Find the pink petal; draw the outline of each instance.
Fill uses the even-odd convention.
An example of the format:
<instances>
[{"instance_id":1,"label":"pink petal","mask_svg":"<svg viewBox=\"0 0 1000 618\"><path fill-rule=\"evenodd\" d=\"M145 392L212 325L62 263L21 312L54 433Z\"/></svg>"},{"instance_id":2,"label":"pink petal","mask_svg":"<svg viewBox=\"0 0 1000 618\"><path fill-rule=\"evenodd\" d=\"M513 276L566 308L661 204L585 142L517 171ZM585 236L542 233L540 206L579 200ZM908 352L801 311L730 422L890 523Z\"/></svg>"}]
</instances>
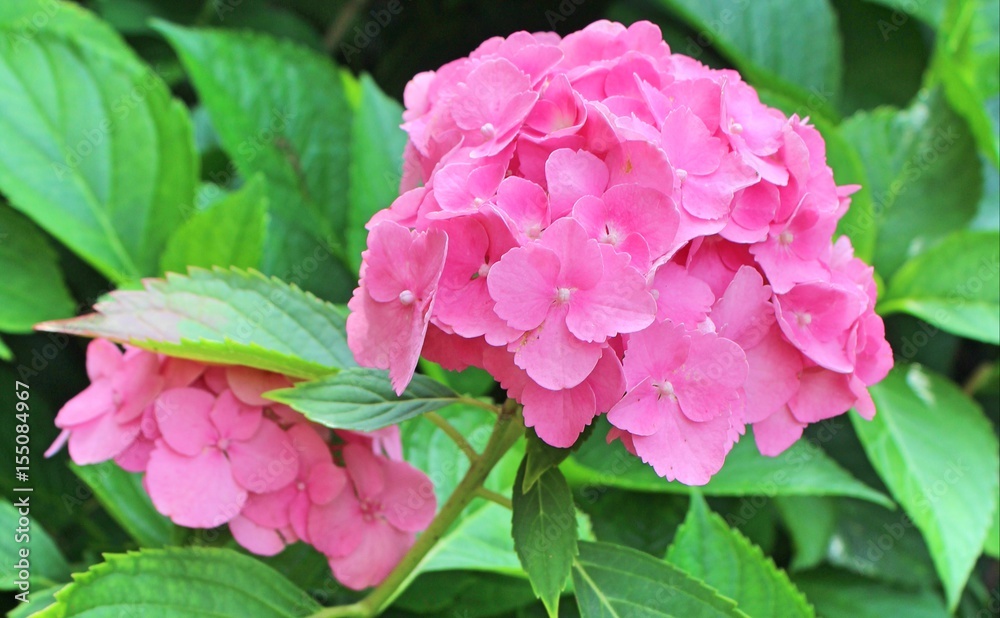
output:
<instances>
[{"instance_id":1,"label":"pink petal","mask_svg":"<svg viewBox=\"0 0 1000 618\"><path fill-rule=\"evenodd\" d=\"M552 218L556 219L570 213L576 201L586 195L601 196L607 187L609 176L608 169L603 161L587 151L573 151L566 148L552 152L545 164L545 173L549 196Z\"/></svg>"},{"instance_id":2,"label":"pink petal","mask_svg":"<svg viewBox=\"0 0 1000 618\"><path fill-rule=\"evenodd\" d=\"M355 551L343 557L331 557L329 562L334 575L340 583L354 590L358 590L379 584L399 562L412 544L414 539L412 533L402 532L387 524L362 526L356 533L359 537L359 545Z\"/></svg>"},{"instance_id":3,"label":"pink petal","mask_svg":"<svg viewBox=\"0 0 1000 618\"><path fill-rule=\"evenodd\" d=\"M353 493L348 491L343 493L330 503L322 505L313 504L309 511L307 521L308 537L316 549L329 557L345 557L356 551L361 542L362 530L366 525L359 503Z\"/></svg>"},{"instance_id":4,"label":"pink petal","mask_svg":"<svg viewBox=\"0 0 1000 618\"><path fill-rule=\"evenodd\" d=\"M799 389L792 398L788 406L796 419L804 423L817 422L844 413L854 404L855 396L850 387L850 376L815 367L801 371Z\"/></svg>"},{"instance_id":5,"label":"pink petal","mask_svg":"<svg viewBox=\"0 0 1000 618\"><path fill-rule=\"evenodd\" d=\"M209 417L221 437L230 440L247 440L257 432L264 414L261 407L252 407L240 401L232 391L227 389L221 392L215 401Z\"/></svg>"},{"instance_id":6,"label":"pink petal","mask_svg":"<svg viewBox=\"0 0 1000 618\"><path fill-rule=\"evenodd\" d=\"M164 441L173 449L182 455L193 456L198 455L206 446L214 445L220 436L209 416L216 399L211 393L195 388L179 388L163 392L155 402L155 416L159 430Z\"/></svg>"},{"instance_id":7,"label":"pink petal","mask_svg":"<svg viewBox=\"0 0 1000 618\"><path fill-rule=\"evenodd\" d=\"M161 444L151 453L144 481L148 493L158 511L166 515L178 525L195 528L213 528L226 523L239 514L247 499L247 492L234 481L229 462L220 450L213 448L206 449L194 457L187 457L176 452L165 444Z\"/></svg>"},{"instance_id":8,"label":"pink petal","mask_svg":"<svg viewBox=\"0 0 1000 618\"><path fill-rule=\"evenodd\" d=\"M247 440L232 440L225 449L227 455L232 465L232 475L238 484L249 491L260 493L271 492L286 486L294 481L298 475L299 463L296 451L286 433L275 423L269 419L264 419L256 433Z\"/></svg>"},{"instance_id":9,"label":"pink petal","mask_svg":"<svg viewBox=\"0 0 1000 618\"><path fill-rule=\"evenodd\" d=\"M229 528L235 540L242 546L254 554L268 556L272 556L281 552L285 546L285 541L276 529L263 527L245 517L237 516L228 522Z\"/></svg>"},{"instance_id":10,"label":"pink petal","mask_svg":"<svg viewBox=\"0 0 1000 618\"><path fill-rule=\"evenodd\" d=\"M729 449L728 435L730 423L727 417L721 416L706 422L693 422L684 414L672 413L667 415L663 428L649 436L633 436L632 440L637 454L643 461L652 465L657 474L669 480L676 480L687 485L705 485L721 468Z\"/></svg>"},{"instance_id":11,"label":"pink petal","mask_svg":"<svg viewBox=\"0 0 1000 618\"><path fill-rule=\"evenodd\" d=\"M384 461L385 487L380 496L382 514L389 523L400 531L415 532L424 530L434 518L437 506L434 485L425 474L405 462L393 461Z\"/></svg>"},{"instance_id":12,"label":"pink petal","mask_svg":"<svg viewBox=\"0 0 1000 618\"><path fill-rule=\"evenodd\" d=\"M769 333L774 322L774 309L770 303L771 295L771 288L764 284L763 278L753 267L742 266L712 311L711 318L719 335L735 342L745 349L755 346Z\"/></svg>"},{"instance_id":13,"label":"pink petal","mask_svg":"<svg viewBox=\"0 0 1000 618\"><path fill-rule=\"evenodd\" d=\"M87 465L101 462L114 458L131 446L139 436L140 428L138 419L120 425L112 415L103 415L85 423L72 427L69 439L69 453L72 460L79 465Z\"/></svg>"},{"instance_id":14,"label":"pink petal","mask_svg":"<svg viewBox=\"0 0 1000 618\"><path fill-rule=\"evenodd\" d=\"M608 413L608 420L614 426L635 435L648 436L660 431L666 423L668 414L679 412L676 402L668 398L661 398L651 379L648 377L627 392L624 396Z\"/></svg>"},{"instance_id":15,"label":"pink petal","mask_svg":"<svg viewBox=\"0 0 1000 618\"><path fill-rule=\"evenodd\" d=\"M86 368L89 379L93 382L110 377L118 371L121 365L123 353L113 342L103 339L94 339L88 344L87 351Z\"/></svg>"},{"instance_id":16,"label":"pink petal","mask_svg":"<svg viewBox=\"0 0 1000 618\"><path fill-rule=\"evenodd\" d=\"M746 422L755 423L767 418L785 406L799 388L799 377L803 364L801 353L783 339L778 329L772 329L769 333L758 345L745 351L749 367L747 380L744 386L746 397Z\"/></svg>"},{"instance_id":17,"label":"pink petal","mask_svg":"<svg viewBox=\"0 0 1000 618\"><path fill-rule=\"evenodd\" d=\"M262 397L263 393L291 386L291 381L284 375L244 366L229 366L226 371L227 381L234 395L245 404L251 406L268 406L274 402Z\"/></svg>"},{"instance_id":18,"label":"pink petal","mask_svg":"<svg viewBox=\"0 0 1000 618\"><path fill-rule=\"evenodd\" d=\"M785 451L801 437L806 424L795 419L786 405L763 420L754 423L754 438L761 455L774 457Z\"/></svg>"},{"instance_id":19,"label":"pink petal","mask_svg":"<svg viewBox=\"0 0 1000 618\"><path fill-rule=\"evenodd\" d=\"M70 428L93 420L102 415L112 416L115 408L110 380L102 379L93 383L71 399L64 405L55 418L55 426L62 428Z\"/></svg>"},{"instance_id":20,"label":"pink petal","mask_svg":"<svg viewBox=\"0 0 1000 618\"><path fill-rule=\"evenodd\" d=\"M347 444L342 451L346 468L351 481L359 498L364 499L378 497L386 488L385 468L385 461L375 456L371 451L356 444Z\"/></svg>"},{"instance_id":21,"label":"pink petal","mask_svg":"<svg viewBox=\"0 0 1000 618\"><path fill-rule=\"evenodd\" d=\"M290 524L290 517L289 510L293 501L299 496L300 492L294 483L275 491L266 493L250 493L241 511L242 516L259 525L268 528L275 529L284 527Z\"/></svg>"},{"instance_id":22,"label":"pink petal","mask_svg":"<svg viewBox=\"0 0 1000 618\"><path fill-rule=\"evenodd\" d=\"M676 324L682 324L689 330L695 330L707 317L715 297L707 283L693 276L683 267L674 263L665 263L657 269L651 286L655 293L657 309L656 319L660 321L669 320Z\"/></svg>"},{"instance_id":23,"label":"pink petal","mask_svg":"<svg viewBox=\"0 0 1000 618\"><path fill-rule=\"evenodd\" d=\"M703 422L718 416L725 416L734 406L738 406L739 396L738 389L742 388L748 373L748 366L743 349L730 340L707 334L693 333L689 355L682 369L676 373L672 383L682 411L690 420Z\"/></svg>"},{"instance_id":24,"label":"pink petal","mask_svg":"<svg viewBox=\"0 0 1000 618\"><path fill-rule=\"evenodd\" d=\"M524 407L524 420L526 426L535 428L537 435L548 444L560 448L567 448L573 445L582 432L593 420L597 411L594 390L585 381L576 387L557 391L545 389L532 382L527 382L520 400Z\"/></svg>"},{"instance_id":25,"label":"pink petal","mask_svg":"<svg viewBox=\"0 0 1000 618\"><path fill-rule=\"evenodd\" d=\"M591 288L578 290L571 296L566 325L575 336L585 341L602 341L619 333L631 333L649 326L655 318L656 310L655 300L647 290L644 278L639 272L629 266L628 256L616 252L610 246L601 245L604 275L598 284Z\"/></svg>"},{"instance_id":26,"label":"pink petal","mask_svg":"<svg viewBox=\"0 0 1000 618\"><path fill-rule=\"evenodd\" d=\"M557 279L560 265L558 256L552 251L537 245L530 245L517 249L513 249L491 268L488 277L488 288L491 296L496 302L495 311L511 327L526 331L537 327L544 321L555 298Z\"/></svg>"},{"instance_id":27,"label":"pink petal","mask_svg":"<svg viewBox=\"0 0 1000 618\"><path fill-rule=\"evenodd\" d=\"M336 466L330 461L313 466L306 481L309 500L313 503L319 505L328 504L341 494L347 486L348 478L344 469Z\"/></svg>"},{"instance_id":28,"label":"pink petal","mask_svg":"<svg viewBox=\"0 0 1000 618\"><path fill-rule=\"evenodd\" d=\"M573 335L566 326L566 310L564 306L555 309L544 323L538 328L526 334L524 338L510 344L509 349L515 352L515 363L527 372L529 377L543 387L552 390L559 390L575 386L584 380L594 368L602 353L603 344L584 342Z\"/></svg>"}]
</instances>

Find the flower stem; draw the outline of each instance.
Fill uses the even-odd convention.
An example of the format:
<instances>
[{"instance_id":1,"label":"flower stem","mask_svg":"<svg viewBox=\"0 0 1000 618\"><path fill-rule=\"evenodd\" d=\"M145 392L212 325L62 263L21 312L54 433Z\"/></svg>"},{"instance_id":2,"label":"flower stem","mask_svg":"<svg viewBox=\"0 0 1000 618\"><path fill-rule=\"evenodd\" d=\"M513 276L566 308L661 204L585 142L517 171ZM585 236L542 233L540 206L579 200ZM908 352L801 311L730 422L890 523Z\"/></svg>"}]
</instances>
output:
<instances>
[{"instance_id":1,"label":"flower stem","mask_svg":"<svg viewBox=\"0 0 1000 618\"><path fill-rule=\"evenodd\" d=\"M460 431L439 414L435 412L428 412L423 415L425 419L431 422L444 432L466 455L470 461L474 461L480 456L464 437Z\"/></svg>"},{"instance_id":2,"label":"flower stem","mask_svg":"<svg viewBox=\"0 0 1000 618\"><path fill-rule=\"evenodd\" d=\"M465 475L426 530L422 533L407 553L381 584L363 599L351 605L325 608L313 614L310 618L369 618L380 615L403 589L413 576L414 572L429 552L446 533L479 491L485 479L502 457L523 434L524 427L519 408L513 400L508 400L501 409L489 441L482 454L474 459Z\"/></svg>"}]
</instances>

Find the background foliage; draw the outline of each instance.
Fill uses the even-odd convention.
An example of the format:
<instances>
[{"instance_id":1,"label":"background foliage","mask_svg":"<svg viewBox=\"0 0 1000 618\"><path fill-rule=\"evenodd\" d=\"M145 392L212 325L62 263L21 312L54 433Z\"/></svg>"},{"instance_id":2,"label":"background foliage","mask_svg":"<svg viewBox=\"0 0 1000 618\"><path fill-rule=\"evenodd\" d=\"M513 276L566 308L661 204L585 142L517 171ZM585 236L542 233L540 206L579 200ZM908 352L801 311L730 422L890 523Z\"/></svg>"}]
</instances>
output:
<instances>
[{"instance_id":1,"label":"background foliage","mask_svg":"<svg viewBox=\"0 0 1000 618\"><path fill-rule=\"evenodd\" d=\"M111 465L71 467L64 454L43 462L39 453L55 437L54 412L86 384L82 340L30 332L33 323L80 314L110 290L137 288L140 278L210 266L255 268L337 304L350 298L365 238L364 221L395 197L404 135L398 128L402 89L411 76L467 54L486 38L523 29L572 32L599 18L656 21L675 51L741 71L769 104L810 118L825 136L838 182L864 185L840 228L880 276L880 304L898 366L872 393L879 411L873 422L838 417L809 428L806 439L775 460L761 457L745 438L709 485L698 491L659 478L640 462L600 445L606 425L564 462L551 461L528 440L527 470L517 470L525 447L515 446L486 484L521 501L514 540L509 510L476 500L437 546L388 616L537 617L558 603L561 616L630 615L637 602L653 615L774 616L991 616L1000 610L997 507L1000 310L1000 9L995 0L509 0L273 0L6 0L0 7L0 359L2 409L13 416L15 379L31 384L33 606L7 605L14 617L44 608L62 588L52 616L96 611L126 594L139 615L148 602L177 615L194 615L204 598L216 599L216 615L301 615L353 597L333 581L321 556L300 545L267 560L246 558L224 532L180 530L153 510L136 478ZM156 288L161 299L191 295L225 302L245 321L305 322L304 331L337 342L343 320L321 315L307 296L288 291L276 313L260 309L273 284L265 278L197 272ZM492 416L457 396L496 393L492 380L480 373L449 374L429 365L407 400L376 412L407 417L435 408L481 450L488 437ZM224 333L198 332L210 340L197 352L207 359L268 355L265 367L307 377L352 364L342 344L304 346L283 338L239 348ZM420 417L403 423L410 461L430 474L443 501L469 465L456 445ZM545 517L561 519L551 561L518 560L519 549L547 530ZM12 565L13 479L3 474L1 564ZM315 397L369 378L353 369L293 397ZM576 595L560 595L554 565L570 570ZM14 445L13 421L0 424L0 444ZM357 408L330 406L329 417L354 418ZM232 583L253 596L234 597Z\"/></svg>"}]
</instances>

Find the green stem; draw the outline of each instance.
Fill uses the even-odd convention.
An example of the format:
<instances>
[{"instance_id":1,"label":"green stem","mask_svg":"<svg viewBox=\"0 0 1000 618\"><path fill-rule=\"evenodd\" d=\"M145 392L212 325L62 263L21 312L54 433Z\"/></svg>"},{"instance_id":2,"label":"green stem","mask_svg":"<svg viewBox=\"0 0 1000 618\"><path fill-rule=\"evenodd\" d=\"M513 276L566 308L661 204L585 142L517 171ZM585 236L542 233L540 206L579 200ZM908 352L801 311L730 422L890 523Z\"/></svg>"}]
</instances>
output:
<instances>
[{"instance_id":1,"label":"green stem","mask_svg":"<svg viewBox=\"0 0 1000 618\"><path fill-rule=\"evenodd\" d=\"M524 427L519 408L513 400L508 400L502 408L488 443L482 454L474 459L465 475L429 526L419 537L401 561L378 587L362 600L351 605L325 608L313 614L310 618L371 618L382 613L394 599L401 589L412 577L414 572L429 552L446 533L479 491L485 479L502 457L523 434Z\"/></svg>"},{"instance_id":2,"label":"green stem","mask_svg":"<svg viewBox=\"0 0 1000 618\"><path fill-rule=\"evenodd\" d=\"M474 461L480 456L464 437L460 431L439 414L435 412L426 412L423 416L444 432L466 455L470 461Z\"/></svg>"}]
</instances>

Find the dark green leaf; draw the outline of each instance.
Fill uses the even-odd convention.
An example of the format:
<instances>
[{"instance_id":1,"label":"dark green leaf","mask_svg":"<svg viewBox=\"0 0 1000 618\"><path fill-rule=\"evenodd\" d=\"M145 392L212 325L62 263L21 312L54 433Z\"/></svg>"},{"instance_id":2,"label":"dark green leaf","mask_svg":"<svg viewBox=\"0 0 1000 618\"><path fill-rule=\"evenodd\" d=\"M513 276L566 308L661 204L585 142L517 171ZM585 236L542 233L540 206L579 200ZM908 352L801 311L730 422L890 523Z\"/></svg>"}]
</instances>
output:
<instances>
[{"instance_id":1,"label":"dark green leaf","mask_svg":"<svg viewBox=\"0 0 1000 618\"><path fill-rule=\"evenodd\" d=\"M364 226L374 213L389 206L398 194L402 170L402 154L408 136L398 127L402 120L402 106L381 91L369 75L364 74L359 79L360 99L353 118L347 238L347 252L355 271L360 267L362 251L366 249L367 231Z\"/></svg>"},{"instance_id":2,"label":"dark green leaf","mask_svg":"<svg viewBox=\"0 0 1000 618\"><path fill-rule=\"evenodd\" d=\"M815 613L804 597L789 580L785 572L777 568L771 558L764 555L762 551L736 530L731 529L721 517L710 510L702 497L696 493L691 498L690 510L667 555L666 559L692 576L700 579L737 603L738 607L749 616L764 618L779 616L783 618L804 617L815 618Z\"/></svg>"},{"instance_id":3,"label":"dark green leaf","mask_svg":"<svg viewBox=\"0 0 1000 618\"><path fill-rule=\"evenodd\" d=\"M827 497L795 496L779 496L774 499L774 503L781 515L782 521L790 536L794 552L789 569L793 571L809 569L823 562L826 557L836 527L837 503L835 499Z\"/></svg>"},{"instance_id":4,"label":"dark green leaf","mask_svg":"<svg viewBox=\"0 0 1000 618\"><path fill-rule=\"evenodd\" d=\"M998 444L993 429L977 405L951 382L916 365L894 368L885 380L870 389L878 412L871 422L852 417L856 431L874 467L925 538L952 608L956 604L985 541L997 503Z\"/></svg>"},{"instance_id":5,"label":"dark green leaf","mask_svg":"<svg viewBox=\"0 0 1000 618\"><path fill-rule=\"evenodd\" d=\"M564 478L557 468L548 468L534 483L527 487L524 479L527 457L522 463L514 485L513 500L512 534L515 550L537 596L543 601L551 616L558 616L559 597L569 578L573 560L577 553L577 522L572 494Z\"/></svg>"},{"instance_id":6,"label":"dark green leaf","mask_svg":"<svg viewBox=\"0 0 1000 618\"><path fill-rule=\"evenodd\" d=\"M306 48L254 33L187 29L157 21L157 27L177 51L227 152L244 178L260 172L266 177L271 219L262 270L296 282L331 299L341 299L350 291L352 277L345 269L348 180L351 112L344 94L343 77L328 59Z\"/></svg>"},{"instance_id":7,"label":"dark green leaf","mask_svg":"<svg viewBox=\"0 0 1000 618\"><path fill-rule=\"evenodd\" d=\"M904 21L907 14L911 14L932 26L940 25L945 10L946 0L867 0L894 9L894 15L887 24L877 24L881 30L888 33L894 32L893 26L898 26L898 22Z\"/></svg>"},{"instance_id":8,"label":"dark green leaf","mask_svg":"<svg viewBox=\"0 0 1000 618\"><path fill-rule=\"evenodd\" d=\"M722 596L706 584L690 576L673 565L633 549L602 543L580 542L580 554L573 566L573 578L576 596L582 618L683 618L694 617L705 618L748 617L737 609L735 602Z\"/></svg>"},{"instance_id":9,"label":"dark green leaf","mask_svg":"<svg viewBox=\"0 0 1000 618\"><path fill-rule=\"evenodd\" d=\"M925 587L917 590L895 587L861 577L840 572L833 569L823 569L798 575L794 579L797 586L804 592L823 618L885 618L889 616L911 618L946 618L950 615L939 597Z\"/></svg>"},{"instance_id":10,"label":"dark green leaf","mask_svg":"<svg viewBox=\"0 0 1000 618\"><path fill-rule=\"evenodd\" d=\"M93 492L98 501L117 523L141 546L154 548L168 546L175 540L176 529L172 522L156 510L143 486L141 475L129 473L112 462L105 462L100 464L85 466L70 464L71 468L77 475Z\"/></svg>"},{"instance_id":11,"label":"dark green leaf","mask_svg":"<svg viewBox=\"0 0 1000 618\"><path fill-rule=\"evenodd\" d=\"M69 580L71 569L52 539L31 515L32 501L32 492L12 493L13 502L0 498L0 525L5 532L0 537L0 570L3 576L0 580L0 590L7 591L13 590L22 591L15 583L21 580L20 573L25 572L30 574L29 582L31 586L48 586ZM22 555L22 551L28 551L28 556ZM26 526L21 525L24 521L28 522ZM22 506L24 500L28 507Z\"/></svg>"},{"instance_id":12,"label":"dark green leaf","mask_svg":"<svg viewBox=\"0 0 1000 618\"><path fill-rule=\"evenodd\" d=\"M533 429L527 429L526 434L526 444L525 467L522 490L527 492L544 473L551 468L557 466L569 456L572 451L572 448L559 448L553 447L539 438Z\"/></svg>"},{"instance_id":13,"label":"dark green leaf","mask_svg":"<svg viewBox=\"0 0 1000 618\"><path fill-rule=\"evenodd\" d=\"M56 254L42 233L28 220L0 201L0 270L3 274L3 285L0 289L0 332L29 332L34 324L41 321L67 317L74 314L75 304L63 281ZM0 357L5 356L0 349Z\"/></svg>"},{"instance_id":14,"label":"dark green leaf","mask_svg":"<svg viewBox=\"0 0 1000 618\"><path fill-rule=\"evenodd\" d=\"M431 616L462 618L484 618L502 615L535 602L535 596L530 586L524 579L489 573L479 573L467 571L444 571L423 574L393 603L393 607Z\"/></svg>"},{"instance_id":15,"label":"dark green leaf","mask_svg":"<svg viewBox=\"0 0 1000 618\"><path fill-rule=\"evenodd\" d=\"M39 329L92 337L101 337L170 355L219 364L240 364L300 377L318 377L355 364L346 342L345 320L335 307L296 287L251 271L194 268L187 276L170 273L165 279L144 280L145 291L119 290L95 306L97 313L69 320L43 323Z\"/></svg>"},{"instance_id":16,"label":"dark green leaf","mask_svg":"<svg viewBox=\"0 0 1000 618\"><path fill-rule=\"evenodd\" d=\"M825 101L817 106L816 114L835 115L826 101L835 101L839 96L841 73L841 42L835 13L826 0L782 0L767 2L733 2L729 0L658 0L661 4L677 15L697 33L685 47L675 48L674 52L699 58L705 47L712 46L732 62L751 83L768 87L800 101L816 96Z\"/></svg>"},{"instance_id":17,"label":"dark green leaf","mask_svg":"<svg viewBox=\"0 0 1000 618\"><path fill-rule=\"evenodd\" d=\"M910 257L923 251L954 230L964 228L974 216L982 182L979 163L973 140L963 119L950 110L942 95L937 91L923 94L907 109L898 112L887 108L855 114L841 125L842 134L857 151L866 169L874 207L871 225L878 229L874 265L882 276L888 278ZM854 224L863 227L867 222L859 221Z\"/></svg>"},{"instance_id":18,"label":"dark green leaf","mask_svg":"<svg viewBox=\"0 0 1000 618\"><path fill-rule=\"evenodd\" d=\"M422 375L416 375L402 394L397 396L390 383L387 372L369 368L349 368L318 380L298 383L295 387L271 392L266 395L276 401L287 404L313 421L332 428L360 431L371 431L401 422L455 403L458 397L451 389Z\"/></svg>"},{"instance_id":19,"label":"dark green leaf","mask_svg":"<svg viewBox=\"0 0 1000 618\"><path fill-rule=\"evenodd\" d=\"M68 618L74 616L93 618L109 618L120 615L124 606L136 615L164 618L247 618L289 618L308 615L320 609L318 603L279 574L256 560L230 550L192 547L146 550L124 554L107 554L104 562L75 577L75 581L56 594L57 602L40 614L45 618Z\"/></svg>"},{"instance_id":20,"label":"dark green leaf","mask_svg":"<svg viewBox=\"0 0 1000 618\"><path fill-rule=\"evenodd\" d=\"M263 177L256 176L239 190L220 199L204 210L198 212L171 236L161 260L161 267L164 272L185 273L190 266L209 268L213 266L247 268L260 268L267 223L267 202Z\"/></svg>"},{"instance_id":21,"label":"dark green leaf","mask_svg":"<svg viewBox=\"0 0 1000 618\"><path fill-rule=\"evenodd\" d=\"M731 451L724 466L701 491L705 495L715 496L780 495L834 495L856 497L891 507L893 503L884 495L858 481L809 441L801 440L776 458L759 455L751 436L747 434ZM669 482L655 474L653 469L618 445L604 444L608 426L605 421L599 421L594 437L583 444L580 450L560 466L572 486L608 486L646 492L691 493L691 487L675 482Z\"/></svg>"},{"instance_id":22,"label":"dark green leaf","mask_svg":"<svg viewBox=\"0 0 1000 618\"><path fill-rule=\"evenodd\" d=\"M50 0L16 0L0 3L0 91L4 96L4 113L0 118L0 134L4 135L4 146L0 151L0 187L16 209L22 211L110 279L118 282L158 273L159 257L167 240L191 206L198 174L191 123L185 107L174 99L158 74L140 61L115 32L76 5Z\"/></svg>"},{"instance_id":23,"label":"dark green leaf","mask_svg":"<svg viewBox=\"0 0 1000 618\"><path fill-rule=\"evenodd\" d=\"M909 313L952 334L1000 345L1000 245L996 232L988 231L977 232L963 231L951 235L939 244L905 263L889 282L887 293L880 300L878 310L883 315L899 312Z\"/></svg>"}]
</instances>

